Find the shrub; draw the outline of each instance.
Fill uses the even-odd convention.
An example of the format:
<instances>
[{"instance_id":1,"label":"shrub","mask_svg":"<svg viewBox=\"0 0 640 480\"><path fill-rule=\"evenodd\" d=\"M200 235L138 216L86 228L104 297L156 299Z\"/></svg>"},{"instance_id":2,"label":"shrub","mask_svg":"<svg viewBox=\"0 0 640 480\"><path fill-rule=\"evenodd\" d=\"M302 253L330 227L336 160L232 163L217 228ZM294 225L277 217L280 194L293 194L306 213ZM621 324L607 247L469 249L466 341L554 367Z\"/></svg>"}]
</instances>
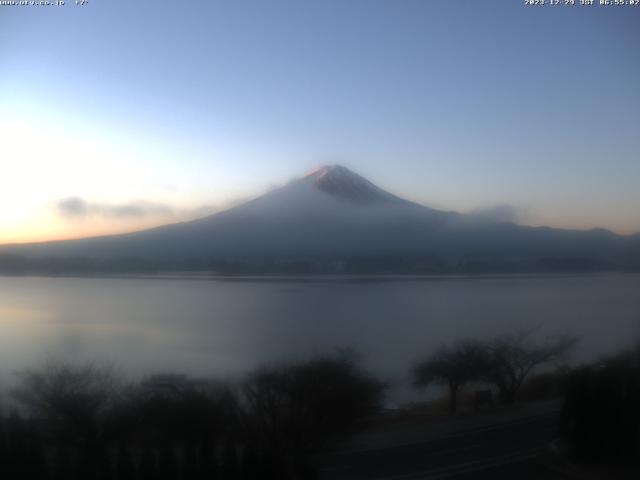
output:
<instances>
[{"instance_id":1,"label":"shrub","mask_svg":"<svg viewBox=\"0 0 640 480\"><path fill-rule=\"evenodd\" d=\"M569 455L577 461L601 463L637 463L640 456L640 349L634 352L628 352L608 359L596 365L583 367L573 372L568 379L566 396L561 419L561 434L569 448Z\"/></svg>"}]
</instances>

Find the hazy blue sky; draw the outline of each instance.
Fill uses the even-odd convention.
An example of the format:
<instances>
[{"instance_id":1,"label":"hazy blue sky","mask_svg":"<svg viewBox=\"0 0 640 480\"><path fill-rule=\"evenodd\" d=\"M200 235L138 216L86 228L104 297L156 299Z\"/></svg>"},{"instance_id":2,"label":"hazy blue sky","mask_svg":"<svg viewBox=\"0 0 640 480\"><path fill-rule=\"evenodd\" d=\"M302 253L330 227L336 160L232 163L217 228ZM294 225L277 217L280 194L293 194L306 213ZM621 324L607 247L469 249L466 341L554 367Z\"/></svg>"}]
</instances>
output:
<instances>
[{"instance_id":1,"label":"hazy blue sky","mask_svg":"<svg viewBox=\"0 0 640 480\"><path fill-rule=\"evenodd\" d=\"M68 237L106 231L119 231L194 216L256 194L324 163L343 163L391 192L437 207L462 211L508 203L527 213L521 222L583 228L602 226L623 232L640 231L640 7L524 6L522 1L335 0L311 1L162 1L92 0L82 8L67 0L65 7L0 6L0 241ZM88 215L61 216L56 203L74 196Z\"/></svg>"}]
</instances>

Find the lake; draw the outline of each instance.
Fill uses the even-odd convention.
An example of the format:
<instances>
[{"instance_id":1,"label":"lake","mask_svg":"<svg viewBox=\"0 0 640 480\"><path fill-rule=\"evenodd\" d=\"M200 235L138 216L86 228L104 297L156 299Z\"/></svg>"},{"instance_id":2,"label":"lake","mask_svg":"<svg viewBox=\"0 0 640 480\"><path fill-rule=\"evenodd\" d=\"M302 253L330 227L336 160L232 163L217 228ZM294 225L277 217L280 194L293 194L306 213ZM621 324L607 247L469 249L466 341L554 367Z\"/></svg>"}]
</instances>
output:
<instances>
[{"instance_id":1,"label":"lake","mask_svg":"<svg viewBox=\"0 0 640 480\"><path fill-rule=\"evenodd\" d=\"M116 365L129 377L162 372L234 378L262 364L305 358L310 354L327 352L338 346L352 346L364 353L366 367L396 385L393 395L400 401L413 397L408 385L410 364L442 343L460 337L480 337L512 332L518 327L537 325L541 336L568 333L580 334L583 339L573 355L573 362L586 361L627 346L640 337L640 275L604 274L579 276L542 276L407 278L352 278L346 277L286 278L62 278L0 277L0 383L9 385L15 371L35 364L47 355L108 361Z\"/></svg>"}]
</instances>

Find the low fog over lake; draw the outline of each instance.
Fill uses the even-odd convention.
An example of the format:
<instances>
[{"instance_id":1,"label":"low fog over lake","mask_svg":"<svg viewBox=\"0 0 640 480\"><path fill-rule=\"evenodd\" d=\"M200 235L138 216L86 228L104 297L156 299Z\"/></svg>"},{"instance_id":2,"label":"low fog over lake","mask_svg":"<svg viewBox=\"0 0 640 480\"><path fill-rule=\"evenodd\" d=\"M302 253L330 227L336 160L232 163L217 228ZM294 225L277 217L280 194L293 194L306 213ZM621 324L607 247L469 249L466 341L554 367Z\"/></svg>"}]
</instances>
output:
<instances>
[{"instance_id":1,"label":"low fog over lake","mask_svg":"<svg viewBox=\"0 0 640 480\"><path fill-rule=\"evenodd\" d=\"M583 338L571 358L575 362L586 361L630 345L640 333L640 275L602 274L577 276L550 276L385 278L320 277L306 278L83 278L0 277L0 383L11 383L14 371L27 367L49 354L80 359L96 359L112 362L130 377L161 372L186 373L198 376L233 378L263 364L303 358L349 345L365 353L365 365L395 386L391 397L400 400L412 399L408 376L411 363L422 354L429 354L439 343L462 337L484 337L511 332L521 326L539 326L539 336L574 333Z\"/></svg>"}]
</instances>

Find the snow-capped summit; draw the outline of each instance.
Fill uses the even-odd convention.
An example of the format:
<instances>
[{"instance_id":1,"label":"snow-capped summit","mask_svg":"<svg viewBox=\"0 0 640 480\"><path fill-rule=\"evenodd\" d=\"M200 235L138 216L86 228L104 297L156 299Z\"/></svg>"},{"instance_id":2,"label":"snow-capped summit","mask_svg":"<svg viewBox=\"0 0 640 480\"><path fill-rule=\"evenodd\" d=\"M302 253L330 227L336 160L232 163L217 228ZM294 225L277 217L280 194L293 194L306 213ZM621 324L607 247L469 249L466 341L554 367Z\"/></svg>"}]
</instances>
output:
<instances>
[{"instance_id":1,"label":"snow-capped summit","mask_svg":"<svg viewBox=\"0 0 640 480\"><path fill-rule=\"evenodd\" d=\"M390 193L383 190L356 173L341 165L326 165L311 172L305 178L312 180L319 189L331 195L360 204L387 203L407 203L406 201Z\"/></svg>"}]
</instances>

